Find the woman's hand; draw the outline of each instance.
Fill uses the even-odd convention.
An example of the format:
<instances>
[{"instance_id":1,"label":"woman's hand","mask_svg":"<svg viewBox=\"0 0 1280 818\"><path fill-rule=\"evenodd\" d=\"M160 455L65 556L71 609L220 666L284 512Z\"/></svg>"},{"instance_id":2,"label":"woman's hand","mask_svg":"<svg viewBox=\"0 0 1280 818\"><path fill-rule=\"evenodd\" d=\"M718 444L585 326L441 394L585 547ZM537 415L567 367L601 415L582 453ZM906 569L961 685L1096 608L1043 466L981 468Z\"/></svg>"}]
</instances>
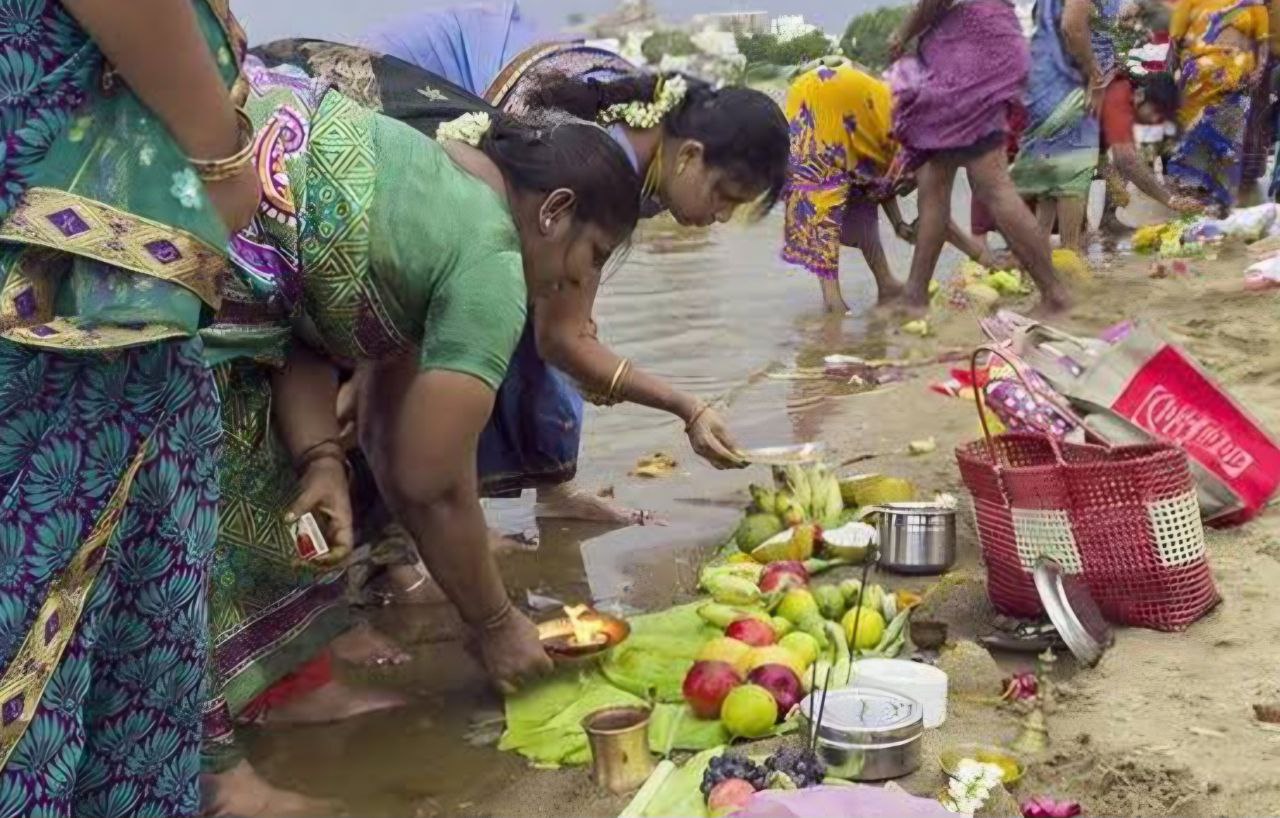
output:
<instances>
[{"instance_id":1,"label":"woman's hand","mask_svg":"<svg viewBox=\"0 0 1280 818\"><path fill-rule=\"evenodd\" d=\"M737 445L729 433L721 414L703 404L695 413L685 429L691 446L695 452L717 469L734 469L746 467L747 463L737 452Z\"/></svg>"},{"instance_id":2,"label":"woman's hand","mask_svg":"<svg viewBox=\"0 0 1280 818\"><path fill-rule=\"evenodd\" d=\"M305 564L329 569L342 564L352 552L354 544L353 518L345 462L334 457L323 457L310 462L301 478L299 496L290 507L285 518L286 523L292 524L309 512L313 514L322 529L330 549L328 553L306 560Z\"/></svg>"},{"instance_id":3,"label":"woman's hand","mask_svg":"<svg viewBox=\"0 0 1280 818\"><path fill-rule=\"evenodd\" d=\"M242 169L239 173L225 180L205 183L205 190L217 211L230 232L236 233L248 226L256 213L261 199L261 191L259 179L255 167L251 164Z\"/></svg>"},{"instance_id":4,"label":"woman's hand","mask_svg":"<svg viewBox=\"0 0 1280 818\"><path fill-rule=\"evenodd\" d=\"M499 622L480 631L478 645L482 664L497 689L505 695L513 694L522 684L549 673L553 668L552 661L543 648L535 625L523 614L511 606Z\"/></svg>"}]
</instances>

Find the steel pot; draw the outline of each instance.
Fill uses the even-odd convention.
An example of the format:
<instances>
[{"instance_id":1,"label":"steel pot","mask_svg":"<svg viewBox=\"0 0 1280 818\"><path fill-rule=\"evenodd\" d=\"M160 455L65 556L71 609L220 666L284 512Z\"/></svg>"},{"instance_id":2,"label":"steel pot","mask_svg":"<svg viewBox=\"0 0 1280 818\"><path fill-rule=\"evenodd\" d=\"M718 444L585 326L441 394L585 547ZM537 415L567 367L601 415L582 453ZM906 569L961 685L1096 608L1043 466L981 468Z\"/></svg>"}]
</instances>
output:
<instances>
[{"instance_id":1,"label":"steel pot","mask_svg":"<svg viewBox=\"0 0 1280 818\"><path fill-rule=\"evenodd\" d=\"M827 692L824 706L820 690L801 701L800 710L808 726L812 707L816 707L820 721L817 731L817 752L827 766L827 772L836 777L863 782L882 781L904 777L916 771L921 766L921 745L924 728L923 707L911 698L891 691L861 687L851 687Z\"/></svg>"},{"instance_id":2,"label":"steel pot","mask_svg":"<svg viewBox=\"0 0 1280 818\"><path fill-rule=\"evenodd\" d=\"M893 503L876 507L879 548L879 565L889 571L905 574L926 575L946 573L956 561L956 509L927 503Z\"/></svg>"}]
</instances>

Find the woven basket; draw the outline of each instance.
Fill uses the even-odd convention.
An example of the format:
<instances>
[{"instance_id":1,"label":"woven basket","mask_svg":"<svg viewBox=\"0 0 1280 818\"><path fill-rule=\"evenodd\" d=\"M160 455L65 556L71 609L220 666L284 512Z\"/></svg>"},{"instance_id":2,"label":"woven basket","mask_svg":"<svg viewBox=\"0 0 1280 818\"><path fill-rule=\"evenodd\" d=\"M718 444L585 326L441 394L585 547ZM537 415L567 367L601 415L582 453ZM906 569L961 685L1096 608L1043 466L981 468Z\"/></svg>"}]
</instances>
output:
<instances>
[{"instance_id":1,"label":"woven basket","mask_svg":"<svg viewBox=\"0 0 1280 818\"><path fill-rule=\"evenodd\" d=\"M988 594L997 611L1025 619L1044 615L1033 581L1034 566L1040 557L1051 557L1068 573L1082 577L1106 617L1116 623L1169 631L1185 629L1220 601L1206 559L1204 532L1187 455L1180 447L1164 443L1115 447L1062 443L1050 435L1029 433L989 434L980 394L976 396L985 439L957 448L958 469L972 497L978 536L988 575ZM984 352L1004 359L1022 378L1025 367L1001 350L982 348L973 354L973 367Z\"/></svg>"}]
</instances>

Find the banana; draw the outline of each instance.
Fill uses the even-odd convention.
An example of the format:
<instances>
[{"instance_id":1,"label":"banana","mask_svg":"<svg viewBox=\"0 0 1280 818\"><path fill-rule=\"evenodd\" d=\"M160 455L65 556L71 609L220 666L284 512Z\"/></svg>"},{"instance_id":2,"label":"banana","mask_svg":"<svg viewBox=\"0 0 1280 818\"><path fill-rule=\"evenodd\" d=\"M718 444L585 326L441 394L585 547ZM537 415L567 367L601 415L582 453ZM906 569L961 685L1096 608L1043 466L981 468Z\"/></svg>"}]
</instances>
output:
<instances>
[{"instance_id":1,"label":"banana","mask_svg":"<svg viewBox=\"0 0 1280 818\"><path fill-rule=\"evenodd\" d=\"M807 515L803 507L787 493L788 503L779 515L787 527L795 527L801 525L805 520Z\"/></svg>"},{"instance_id":2,"label":"banana","mask_svg":"<svg viewBox=\"0 0 1280 818\"><path fill-rule=\"evenodd\" d=\"M794 503L794 497L789 489L784 488L779 490L775 493L775 502L774 513L785 520L785 514L790 506Z\"/></svg>"},{"instance_id":3,"label":"banana","mask_svg":"<svg viewBox=\"0 0 1280 818\"><path fill-rule=\"evenodd\" d=\"M756 619L767 624L773 624L772 620L767 613L759 609L738 607L714 602L710 602L700 606L697 610L698 615L706 622L722 629L727 627L735 621L746 618Z\"/></svg>"},{"instance_id":4,"label":"banana","mask_svg":"<svg viewBox=\"0 0 1280 818\"><path fill-rule=\"evenodd\" d=\"M814 496L810 480L804 469L798 465L792 465L786 466L786 477L788 485L798 503L805 511L807 515L811 515L813 500Z\"/></svg>"},{"instance_id":5,"label":"banana","mask_svg":"<svg viewBox=\"0 0 1280 818\"><path fill-rule=\"evenodd\" d=\"M721 574L715 574L705 579L704 586L716 602L731 605L752 605L759 604L763 598L759 588L750 580L743 577Z\"/></svg>"},{"instance_id":6,"label":"banana","mask_svg":"<svg viewBox=\"0 0 1280 818\"><path fill-rule=\"evenodd\" d=\"M758 512L771 514L775 512L776 506L776 491L756 484L750 484L749 489L753 504Z\"/></svg>"},{"instance_id":7,"label":"banana","mask_svg":"<svg viewBox=\"0 0 1280 818\"><path fill-rule=\"evenodd\" d=\"M729 577L739 577L757 584L765 567L753 561L749 563L727 563L704 567L699 576L699 587L710 590L709 584L714 578L722 576Z\"/></svg>"}]
</instances>

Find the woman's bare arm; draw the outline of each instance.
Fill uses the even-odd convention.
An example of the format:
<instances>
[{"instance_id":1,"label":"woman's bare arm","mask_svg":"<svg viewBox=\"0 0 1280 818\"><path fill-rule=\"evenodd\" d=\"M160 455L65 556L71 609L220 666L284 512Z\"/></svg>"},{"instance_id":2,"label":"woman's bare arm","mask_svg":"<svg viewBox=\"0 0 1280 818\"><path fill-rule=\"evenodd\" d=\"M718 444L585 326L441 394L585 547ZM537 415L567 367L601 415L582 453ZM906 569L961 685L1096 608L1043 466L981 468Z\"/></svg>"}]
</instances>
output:
<instances>
[{"instance_id":1,"label":"woman's bare arm","mask_svg":"<svg viewBox=\"0 0 1280 818\"><path fill-rule=\"evenodd\" d=\"M591 293L581 289L567 288L540 300L533 305L533 318L539 352L545 360L593 391L606 392L623 359L595 337L591 323ZM662 378L633 367L628 370L622 389L617 398L674 414L687 423L699 407L699 401L691 395L674 388Z\"/></svg>"},{"instance_id":2,"label":"woman's bare arm","mask_svg":"<svg viewBox=\"0 0 1280 818\"><path fill-rule=\"evenodd\" d=\"M217 159L233 155L240 147L239 125L228 89L200 29L190 0L131 0L125 4L113 0L66 0L65 7L83 26L134 93L163 121L185 152L195 159Z\"/></svg>"}]
</instances>

